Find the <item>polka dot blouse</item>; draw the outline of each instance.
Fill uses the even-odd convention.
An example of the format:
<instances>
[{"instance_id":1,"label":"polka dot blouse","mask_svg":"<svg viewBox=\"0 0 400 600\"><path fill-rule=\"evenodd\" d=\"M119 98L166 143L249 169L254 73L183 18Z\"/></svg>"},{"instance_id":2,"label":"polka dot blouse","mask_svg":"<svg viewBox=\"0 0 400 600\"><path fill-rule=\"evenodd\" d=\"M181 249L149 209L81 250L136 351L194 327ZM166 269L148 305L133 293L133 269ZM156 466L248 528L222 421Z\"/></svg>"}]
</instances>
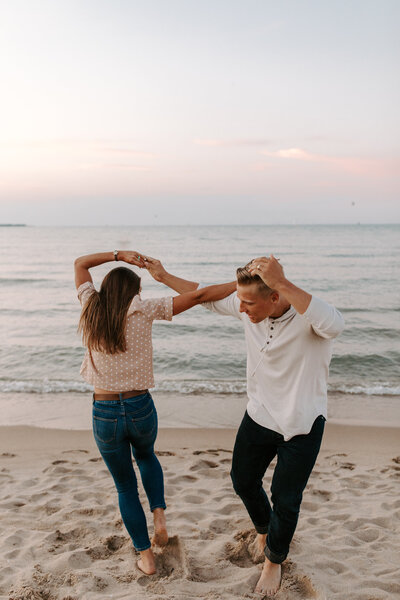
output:
<instances>
[{"instance_id":1,"label":"polka dot blouse","mask_svg":"<svg viewBox=\"0 0 400 600\"><path fill-rule=\"evenodd\" d=\"M153 320L172 320L173 312L173 302L172 297L167 297L142 300L139 294L134 297L128 310L126 333L126 342L127 348L124 353L110 354L94 351L86 352L80 371L84 380L96 387L104 390L119 392L135 390L141 390L154 387L153 365L152 330ZM78 297L83 307L95 289L93 283L85 282L78 289Z\"/></svg>"}]
</instances>

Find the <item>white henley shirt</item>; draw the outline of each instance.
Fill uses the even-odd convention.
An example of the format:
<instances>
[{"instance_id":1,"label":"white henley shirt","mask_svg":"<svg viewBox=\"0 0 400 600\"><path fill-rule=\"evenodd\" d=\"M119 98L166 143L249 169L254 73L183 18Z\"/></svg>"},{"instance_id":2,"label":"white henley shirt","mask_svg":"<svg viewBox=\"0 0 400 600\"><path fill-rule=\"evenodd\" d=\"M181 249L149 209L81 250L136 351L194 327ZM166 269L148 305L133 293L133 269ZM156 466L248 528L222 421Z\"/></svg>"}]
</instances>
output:
<instances>
[{"instance_id":1,"label":"white henley shirt","mask_svg":"<svg viewBox=\"0 0 400 600\"><path fill-rule=\"evenodd\" d=\"M305 313L301 315L292 307L279 318L267 318L259 323L252 323L247 314L239 312L240 302L235 292L223 300L203 304L206 308L220 314L234 316L244 323L247 352L247 393L248 397L247 412L256 423L283 435L286 441L296 435L308 434L316 418L321 414L327 419L327 381L332 351L333 339L344 329L344 321L340 312L333 306L314 296Z\"/></svg>"}]
</instances>

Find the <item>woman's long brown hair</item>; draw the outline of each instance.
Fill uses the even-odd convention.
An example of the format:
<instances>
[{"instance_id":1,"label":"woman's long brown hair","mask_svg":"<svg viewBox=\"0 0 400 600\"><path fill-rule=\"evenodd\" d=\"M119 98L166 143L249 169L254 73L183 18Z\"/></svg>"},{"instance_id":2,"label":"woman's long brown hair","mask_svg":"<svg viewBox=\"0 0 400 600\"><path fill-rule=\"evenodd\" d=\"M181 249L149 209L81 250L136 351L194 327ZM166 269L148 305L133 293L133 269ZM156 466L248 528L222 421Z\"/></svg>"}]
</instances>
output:
<instances>
[{"instance_id":1,"label":"woman's long brown hair","mask_svg":"<svg viewBox=\"0 0 400 600\"><path fill-rule=\"evenodd\" d=\"M78 327L78 331L82 333L83 344L90 350L99 351L108 354L122 353L126 351L126 344L125 333L128 309L133 297L140 291L140 277L131 270L125 267L118 267L110 271L104 278L99 291L94 290L82 311Z\"/></svg>"}]
</instances>

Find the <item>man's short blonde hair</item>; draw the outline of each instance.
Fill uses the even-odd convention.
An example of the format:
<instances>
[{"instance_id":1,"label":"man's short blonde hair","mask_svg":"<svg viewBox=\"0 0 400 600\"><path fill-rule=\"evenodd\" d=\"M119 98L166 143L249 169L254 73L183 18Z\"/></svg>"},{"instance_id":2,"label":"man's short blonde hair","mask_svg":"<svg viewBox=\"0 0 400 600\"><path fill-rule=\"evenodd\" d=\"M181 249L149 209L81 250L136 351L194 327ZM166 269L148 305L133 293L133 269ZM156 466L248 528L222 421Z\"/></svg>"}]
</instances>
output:
<instances>
[{"instance_id":1,"label":"man's short blonde hair","mask_svg":"<svg viewBox=\"0 0 400 600\"><path fill-rule=\"evenodd\" d=\"M257 284L258 291L264 296L269 296L274 290L267 286L258 274L252 275L248 269L253 261L251 261L243 267L237 268L236 272L237 280L239 285L246 285Z\"/></svg>"}]
</instances>

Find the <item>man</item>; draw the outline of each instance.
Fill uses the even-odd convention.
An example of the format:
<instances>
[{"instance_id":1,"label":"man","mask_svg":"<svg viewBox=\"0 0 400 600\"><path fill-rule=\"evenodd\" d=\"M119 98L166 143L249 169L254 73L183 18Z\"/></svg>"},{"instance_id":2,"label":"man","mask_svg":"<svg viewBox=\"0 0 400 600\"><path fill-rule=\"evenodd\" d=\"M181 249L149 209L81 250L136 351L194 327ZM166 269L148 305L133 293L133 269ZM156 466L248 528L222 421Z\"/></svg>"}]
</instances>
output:
<instances>
[{"instance_id":1,"label":"man","mask_svg":"<svg viewBox=\"0 0 400 600\"><path fill-rule=\"evenodd\" d=\"M327 413L327 379L332 350L332 340L344 329L343 317L334 307L302 290L286 279L283 269L278 260L272 255L255 259L243 268L237 269L237 292L222 300L207 304L206 307L220 314L234 316L244 323L247 348L247 409L238 431L233 453L231 476L235 491L241 497L257 532L256 545L264 550L265 561L255 592L272 595L279 589L281 578L281 564L287 557L298 519L302 495L319 452ZM180 279L166 272L159 261L149 258L147 267L154 278L181 293L197 287L197 283ZM276 455L277 461L271 484L271 505L262 486L262 480L267 468Z\"/></svg>"}]
</instances>

